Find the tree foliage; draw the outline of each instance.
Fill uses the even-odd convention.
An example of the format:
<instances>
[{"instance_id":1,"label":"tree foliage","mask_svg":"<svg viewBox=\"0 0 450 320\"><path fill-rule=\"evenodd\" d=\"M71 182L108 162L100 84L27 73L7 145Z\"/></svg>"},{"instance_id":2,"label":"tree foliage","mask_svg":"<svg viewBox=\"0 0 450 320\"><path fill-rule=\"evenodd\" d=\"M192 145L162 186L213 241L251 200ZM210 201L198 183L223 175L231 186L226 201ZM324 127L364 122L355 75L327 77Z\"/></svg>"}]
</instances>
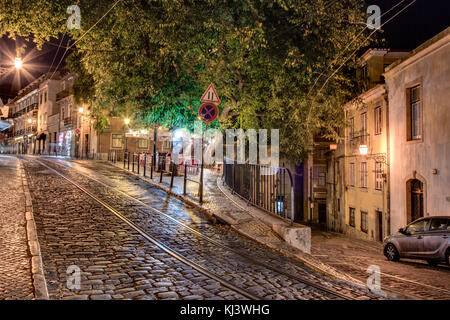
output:
<instances>
[{"instance_id":1,"label":"tree foliage","mask_svg":"<svg viewBox=\"0 0 450 320\"><path fill-rule=\"evenodd\" d=\"M280 128L280 150L284 156L294 161L301 161L306 155L316 134L336 139L338 130L343 124L342 105L354 94L352 59L346 60L353 51L368 44L367 33L359 34L364 27L357 23L366 20L364 2L360 0L329 1L316 0L122 0L118 2L102 0L81 0L77 2L81 10L81 30L66 30L67 8L73 1L34 0L30 1L4 0L0 12L0 34L19 35L33 35L37 44L66 32L76 43L68 66L79 74L74 89L76 97L88 101L99 117L106 109L111 115L134 116L135 122L143 125L160 124L170 128L191 127L196 117L202 91L213 81L221 98L219 125L223 128ZM342 64L343 68L322 87L332 72ZM115 4L114 8L104 15Z\"/></svg>"}]
</instances>

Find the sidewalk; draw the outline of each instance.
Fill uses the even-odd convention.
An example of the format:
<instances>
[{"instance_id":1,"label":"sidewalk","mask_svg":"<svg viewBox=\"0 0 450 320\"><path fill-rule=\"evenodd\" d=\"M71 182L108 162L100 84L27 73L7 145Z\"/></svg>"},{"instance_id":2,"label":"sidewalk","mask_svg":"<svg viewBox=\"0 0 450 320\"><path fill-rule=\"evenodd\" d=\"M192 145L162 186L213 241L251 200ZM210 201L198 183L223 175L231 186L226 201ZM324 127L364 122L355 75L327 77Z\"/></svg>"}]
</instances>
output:
<instances>
[{"instance_id":1,"label":"sidewalk","mask_svg":"<svg viewBox=\"0 0 450 320\"><path fill-rule=\"evenodd\" d=\"M28 300L34 298L34 292L31 268L31 257L28 251L25 209L25 197L22 182L22 178L19 160L15 157L0 155L0 176L2 179L0 186L0 191L2 195L0 199L0 299Z\"/></svg>"},{"instance_id":2,"label":"sidewalk","mask_svg":"<svg viewBox=\"0 0 450 320\"><path fill-rule=\"evenodd\" d=\"M146 177L143 177L142 170L139 175L125 169L124 171L146 181L150 184L167 192L175 196L206 214L212 221L226 224L243 235L282 253L289 257L299 260L310 268L322 273L345 281L349 281L364 286L366 284L358 280L345 273L343 273L324 263L319 259L291 245L281 237L282 230L289 230L290 226L287 221L269 214L260 209L250 205L237 196L232 194L229 188L223 184L220 174L213 170L209 169L205 169L204 174L204 187L203 204L199 205L198 190L198 184L187 181L187 195L183 196L183 176L174 177L173 189L170 189L170 183L171 177L165 175L161 184L160 181L160 173L153 173L153 180L149 178L150 173L146 172ZM298 224L294 224L295 229L303 229L310 234L310 228ZM119 168L123 169L123 162L119 162L112 164Z\"/></svg>"}]
</instances>

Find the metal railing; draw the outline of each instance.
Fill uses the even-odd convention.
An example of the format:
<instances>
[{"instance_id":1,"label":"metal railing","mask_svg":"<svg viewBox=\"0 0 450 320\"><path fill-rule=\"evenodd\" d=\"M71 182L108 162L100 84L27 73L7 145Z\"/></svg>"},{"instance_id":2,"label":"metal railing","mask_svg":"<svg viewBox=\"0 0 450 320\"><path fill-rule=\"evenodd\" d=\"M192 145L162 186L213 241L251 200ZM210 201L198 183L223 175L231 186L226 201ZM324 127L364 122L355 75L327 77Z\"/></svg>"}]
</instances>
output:
<instances>
[{"instance_id":1,"label":"metal railing","mask_svg":"<svg viewBox=\"0 0 450 320\"><path fill-rule=\"evenodd\" d=\"M232 192L236 194L253 205L270 213L290 220L292 225L294 221L294 184L292 175L289 169L281 167L271 167L241 163L228 159L224 159L223 174L223 180L226 185L231 188Z\"/></svg>"},{"instance_id":2,"label":"metal railing","mask_svg":"<svg viewBox=\"0 0 450 320\"><path fill-rule=\"evenodd\" d=\"M195 161L185 161L181 160L177 165L174 161L162 154L155 157L149 153L136 153L126 152L122 154L120 150L110 150L108 153L108 161L115 163L123 161L123 168L139 175L153 179L153 174L157 172L159 173L159 182L162 183L164 176L170 177L170 188L173 189L174 179L177 176L181 173L183 176L183 195L187 195L187 182L191 182L199 184L199 201L201 204L203 200L200 190L200 181L193 178L194 175L200 176L200 166L195 164ZM186 162L188 162L194 163L192 164ZM153 161L155 161L154 166Z\"/></svg>"}]
</instances>

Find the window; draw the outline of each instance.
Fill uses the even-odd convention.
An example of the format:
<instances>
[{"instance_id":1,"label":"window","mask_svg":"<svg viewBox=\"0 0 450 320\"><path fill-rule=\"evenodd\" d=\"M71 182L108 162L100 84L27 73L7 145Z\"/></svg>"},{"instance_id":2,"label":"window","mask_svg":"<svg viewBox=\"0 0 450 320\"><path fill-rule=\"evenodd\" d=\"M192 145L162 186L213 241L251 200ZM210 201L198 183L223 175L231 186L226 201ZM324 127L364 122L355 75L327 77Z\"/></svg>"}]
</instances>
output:
<instances>
[{"instance_id":1,"label":"window","mask_svg":"<svg viewBox=\"0 0 450 320\"><path fill-rule=\"evenodd\" d=\"M351 117L349 120L350 124L349 133L349 137L351 141L354 137L354 117Z\"/></svg>"},{"instance_id":2,"label":"window","mask_svg":"<svg viewBox=\"0 0 450 320\"><path fill-rule=\"evenodd\" d=\"M112 148L122 148L123 144L123 135L121 134L112 134Z\"/></svg>"},{"instance_id":3,"label":"window","mask_svg":"<svg viewBox=\"0 0 450 320\"><path fill-rule=\"evenodd\" d=\"M47 92L45 92L44 95L44 104L47 100Z\"/></svg>"},{"instance_id":4,"label":"window","mask_svg":"<svg viewBox=\"0 0 450 320\"><path fill-rule=\"evenodd\" d=\"M138 139L137 146L138 148L143 149L148 149L148 139Z\"/></svg>"},{"instance_id":5,"label":"window","mask_svg":"<svg viewBox=\"0 0 450 320\"><path fill-rule=\"evenodd\" d=\"M361 211L361 231L362 231L366 233L368 232L368 213L364 211Z\"/></svg>"},{"instance_id":6,"label":"window","mask_svg":"<svg viewBox=\"0 0 450 320\"><path fill-rule=\"evenodd\" d=\"M350 206L349 211L349 225L353 227L355 227L355 208L351 208Z\"/></svg>"},{"instance_id":7,"label":"window","mask_svg":"<svg viewBox=\"0 0 450 320\"><path fill-rule=\"evenodd\" d=\"M362 66L361 71L362 75L362 79L365 80L368 78L368 68L367 64L366 64Z\"/></svg>"},{"instance_id":8,"label":"window","mask_svg":"<svg viewBox=\"0 0 450 320\"><path fill-rule=\"evenodd\" d=\"M409 97L407 112L407 123L408 127L407 138L409 140L420 140L422 137L422 121L421 104L420 89L420 85L412 88L408 89L408 99Z\"/></svg>"},{"instance_id":9,"label":"window","mask_svg":"<svg viewBox=\"0 0 450 320\"><path fill-rule=\"evenodd\" d=\"M365 112L361 114L360 119L360 130L361 140L361 144L367 144L367 112Z\"/></svg>"},{"instance_id":10,"label":"window","mask_svg":"<svg viewBox=\"0 0 450 320\"><path fill-rule=\"evenodd\" d=\"M171 141L169 140L165 141L163 141L163 148L166 149L170 149L171 147Z\"/></svg>"},{"instance_id":11,"label":"window","mask_svg":"<svg viewBox=\"0 0 450 320\"><path fill-rule=\"evenodd\" d=\"M325 168L323 167L317 167L318 172L317 173L317 186L320 187L325 187L326 185L326 177Z\"/></svg>"},{"instance_id":12,"label":"window","mask_svg":"<svg viewBox=\"0 0 450 320\"><path fill-rule=\"evenodd\" d=\"M355 163L350 163L349 166L349 180L348 182L350 186L354 186L355 184Z\"/></svg>"},{"instance_id":13,"label":"window","mask_svg":"<svg viewBox=\"0 0 450 320\"><path fill-rule=\"evenodd\" d=\"M382 190L383 186L383 163L381 162L375 162L375 189L378 190Z\"/></svg>"},{"instance_id":14,"label":"window","mask_svg":"<svg viewBox=\"0 0 450 320\"><path fill-rule=\"evenodd\" d=\"M382 130L382 110L381 106L377 107L376 107L374 111L375 111L374 115L375 123L375 135L380 134L381 134Z\"/></svg>"},{"instance_id":15,"label":"window","mask_svg":"<svg viewBox=\"0 0 450 320\"><path fill-rule=\"evenodd\" d=\"M423 232L425 231L429 221L429 219L424 219L419 221L418 221L409 225L407 228L406 232L410 234L413 234Z\"/></svg>"},{"instance_id":16,"label":"window","mask_svg":"<svg viewBox=\"0 0 450 320\"><path fill-rule=\"evenodd\" d=\"M360 187L363 188L367 188L367 163L365 162L361 162L360 165Z\"/></svg>"},{"instance_id":17,"label":"window","mask_svg":"<svg viewBox=\"0 0 450 320\"><path fill-rule=\"evenodd\" d=\"M449 219L443 218L432 218L429 231L442 231L447 230L447 226L449 221Z\"/></svg>"}]
</instances>

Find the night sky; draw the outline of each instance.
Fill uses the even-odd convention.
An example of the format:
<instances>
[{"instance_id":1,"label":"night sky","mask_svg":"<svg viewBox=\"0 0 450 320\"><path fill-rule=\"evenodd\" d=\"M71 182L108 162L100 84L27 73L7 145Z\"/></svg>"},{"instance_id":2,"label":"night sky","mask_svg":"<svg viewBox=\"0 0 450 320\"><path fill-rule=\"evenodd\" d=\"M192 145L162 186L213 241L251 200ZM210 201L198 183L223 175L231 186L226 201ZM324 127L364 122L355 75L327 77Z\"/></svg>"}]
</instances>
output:
<instances>
[{"instance_id":1,"label":"night sky","mask_svg":"<svg viewBox=\"0 0 450 320\"><path fill-rule=\"evenodd\" d=\"M391 21L381 28L384 30L383 36L387 39L387 47L394 49L411 50L415 48L421 44L446 28L450 25L450 1L444 0L417 0L415 2ZM52 72L62 57L64 49L60 49L56 56L57 49L60 39L53 39L50 44L44 45L43 51L37 51L32 42L26 42L25 39L18 39L18 43L27 43L26 54L32 51L33 59L28 62L35 66L30 72L29 80L22 75L19 82L17 76L14 82L14 75L3 77L0 81L0 96L6 101L6 97L13 97L19 89L23 87L34 78L44 73L49 71L52 61L55 60L51 69ZM16 42L4 37L0 39L0 62L3 66L6 60L4 51L9 49L9 53L14 53ZM381 9L381 13L385 12L394 5L402 0L369 0L365 2L369 5L379 5ZM381 23L383 23L408 4L414 0L405 0L395 9L382 17ZM60 66L64 65L64 61Z\"/></svg>"}]
</instances>

